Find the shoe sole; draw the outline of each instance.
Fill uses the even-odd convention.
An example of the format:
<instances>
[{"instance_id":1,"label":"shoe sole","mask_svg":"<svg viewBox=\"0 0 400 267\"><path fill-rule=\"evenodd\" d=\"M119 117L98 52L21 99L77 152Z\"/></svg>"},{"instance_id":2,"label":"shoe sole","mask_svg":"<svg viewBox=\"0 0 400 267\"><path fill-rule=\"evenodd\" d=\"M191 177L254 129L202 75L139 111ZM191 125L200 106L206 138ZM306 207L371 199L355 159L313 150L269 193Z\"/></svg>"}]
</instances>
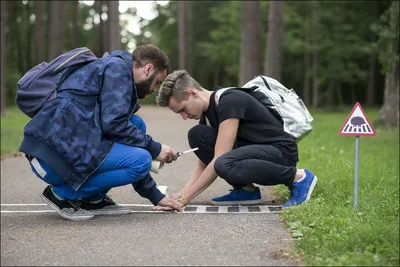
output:
<instances>
[{"instance_id":1,"label":"shoe sole","mask_svg":"<svg viewBox=\"0 0 400 267\"><path fill-rule=\"evenodd\" d=\"M212 201L211 199L211 204L214 205L219 206L236 205L252 205L261 204L261 199L259 200L255 200L237 201L228 201L220 202Z\"/></svg>"},{"instance_id":2,"label":"shoe sole","mask_svg":"<svg viewBox=\"0 0 400 267\"><path fill-rule=\"evenodd\" d=\"M314 175L314 178L310 186L310 188L307 195L305 202L308 201L309 201L309 200L311 196L315 186L317 182L318 178Z\"/></svg>"},{"instance_id":3,"label":"shoe sole","mask_svg":"<svg viewBox=\"0 0 400 267\"><path fill-rule=\"evenodd\" d=\"M42 200L48 204L54 211L64 218L68 220L77 221L88 220L93 218L95 216L93 215L87 215L75 216L71 216L65 213L61 210L52 202L42 194L41 196Z\"/></svg>"}]
</instances>

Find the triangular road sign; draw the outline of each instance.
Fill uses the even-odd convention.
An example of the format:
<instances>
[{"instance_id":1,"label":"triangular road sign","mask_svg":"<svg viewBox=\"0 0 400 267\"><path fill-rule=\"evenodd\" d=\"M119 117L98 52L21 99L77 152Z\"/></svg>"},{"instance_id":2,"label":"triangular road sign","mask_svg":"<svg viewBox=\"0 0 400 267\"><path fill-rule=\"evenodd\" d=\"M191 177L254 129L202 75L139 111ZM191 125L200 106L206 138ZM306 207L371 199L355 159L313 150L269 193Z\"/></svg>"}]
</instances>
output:
<instances>
[{"instance_id":1,"label":"triangular road sign","mask_svg":"<svg viewBox=\"0 0 400 267\"><path fill-rule=\"evenodd\" d=\"M346 136L375 136L376 134L371 124L363 110L359 102L357 102L350 113L347 119L339 131L339 135Z\"/></svg>"}]
</instances>

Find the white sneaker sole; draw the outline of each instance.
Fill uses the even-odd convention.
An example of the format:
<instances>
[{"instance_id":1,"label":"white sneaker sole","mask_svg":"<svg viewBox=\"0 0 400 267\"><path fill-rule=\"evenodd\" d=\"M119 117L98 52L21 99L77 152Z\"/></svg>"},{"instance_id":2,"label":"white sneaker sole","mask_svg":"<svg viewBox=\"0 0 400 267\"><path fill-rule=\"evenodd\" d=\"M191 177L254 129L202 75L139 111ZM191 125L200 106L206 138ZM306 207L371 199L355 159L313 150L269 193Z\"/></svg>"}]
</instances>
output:
<instances>
[{"instance_id":1,"label":"white sneaker sole","mask_svg":"<svg viewBox=\"0 0 400 267\"><path fill-rule=\"evenodd\" d=\"M211 204L216 206L220 206L237 205L253 205L260 204L262 201L262 199L258 199L260 200L255 200L237 201L228 201L220 202L212 201L211 199Z\"/></svg>"},{"instance_id":2,"label":"white sneaker sole","mask_svg":"<svg viewBox=\"0 0 400 267\"><path fill-rule=\"evenodd\" d=\"M306 200L303 202L309 201L309 200L311 196L313 191L318 179L317 176L314 175L314 178L310 186L310 188L307 195Z\"/></svg>"},{"instance_id":3,"label":"white sneaker sole","mask_svg":"<svg viewBox=\"0 0 400 267\"><path fill-rule=\"evenodd\" d=\"M86 215L72 216L66 213L61 210L52 202L48 199L42 194L41 196L42 200L48 204L54 211L64 218L68 220L77 221L88 220L93 218L94 217L93 213L92 215Z\"/></svg>"}]
</instances>

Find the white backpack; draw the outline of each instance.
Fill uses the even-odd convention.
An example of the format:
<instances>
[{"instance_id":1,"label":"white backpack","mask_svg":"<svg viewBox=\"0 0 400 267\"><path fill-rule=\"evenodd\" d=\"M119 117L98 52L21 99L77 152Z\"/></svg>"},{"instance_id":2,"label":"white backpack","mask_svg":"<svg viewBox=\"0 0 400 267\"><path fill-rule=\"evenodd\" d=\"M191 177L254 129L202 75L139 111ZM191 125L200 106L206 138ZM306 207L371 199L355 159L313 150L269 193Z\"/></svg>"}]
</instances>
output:
<instances>
[{"instance_id":1,"label":"white backpack","mask_svg":"<svg viewBox=\"0 0 400 267\"><path fill-rule=\"evenodd\" d=\"M236 89L241 89L247 91L257 99L265 106L276 116L283 122L284 131L290 134L299 141L312 131L311 123L313 118L303 102L293 89L288 89L275 79L261 75L254 78L241 87ZM219 89L216 94L216 104L218 105L219 99L223 92L230 89L235 89L235 87Z\"/></svg>"}]
</instances>

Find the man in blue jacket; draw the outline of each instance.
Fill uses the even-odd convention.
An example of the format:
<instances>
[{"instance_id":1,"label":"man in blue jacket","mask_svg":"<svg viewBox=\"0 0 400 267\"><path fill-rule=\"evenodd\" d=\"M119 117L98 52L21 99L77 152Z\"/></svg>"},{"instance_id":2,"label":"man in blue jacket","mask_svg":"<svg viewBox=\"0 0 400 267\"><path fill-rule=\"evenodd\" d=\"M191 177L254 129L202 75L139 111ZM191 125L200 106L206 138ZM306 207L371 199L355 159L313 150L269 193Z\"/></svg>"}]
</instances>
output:
<instances>
[{"instance_id":1,"label":"man in blue jacket","mask_svg":"<svg viewBox=\"0 0 400 267\"><path fill-rule=\"evenodd\" d=\"M110 215L131 213L129 209L118 205L106 194L112 188L129 184L143 197L148 199L152 204L179 210L179 202L161 193L149 173L152 160L156 159L163 163L169 163L177 159L177 153L168 146L155 141L146 132L146 126L143 120L135 114L139 108L138 100L155 91L165 78L169 70L169 60L165 53L155 46L150 44L137 47L132 53L120 50L115 51L84 66L74 72L59 86L57 98L47 102L26 126L20 150L26 154L34 173L45 182L49 184L42 193L42 199L64 218L71 220L83 220L90 219L97 215Z\"/></svg>"}]
</instances>

